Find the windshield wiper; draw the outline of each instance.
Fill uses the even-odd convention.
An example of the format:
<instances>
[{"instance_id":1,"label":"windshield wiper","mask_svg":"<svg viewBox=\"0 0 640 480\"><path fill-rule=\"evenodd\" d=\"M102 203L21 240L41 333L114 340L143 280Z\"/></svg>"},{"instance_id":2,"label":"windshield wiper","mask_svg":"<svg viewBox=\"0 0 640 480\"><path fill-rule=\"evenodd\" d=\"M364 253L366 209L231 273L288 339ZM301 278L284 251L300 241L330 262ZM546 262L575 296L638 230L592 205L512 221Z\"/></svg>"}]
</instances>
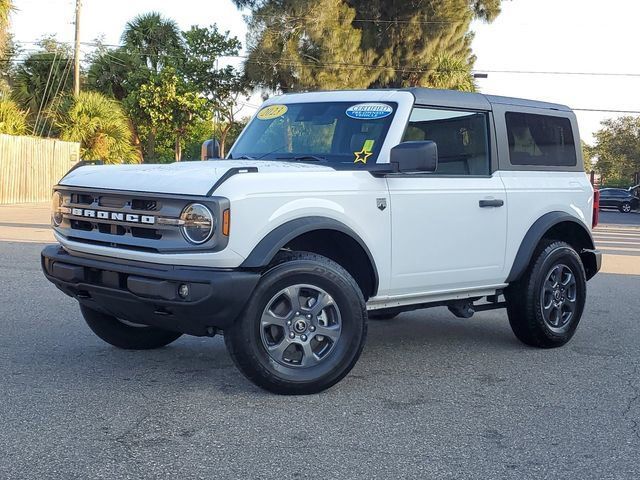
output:
<instances>
[{"instance_id":1,"label":"windshield wiper","mask_svg":"<svg viewBox=\"0 0 640 480\"><path fill-rule=\"evenodd\" d=\"M246 155L243 155L238 157L232 158L230 159L243 160L254 160L254 158Z\"/></svg>"},{"instance_id":2,"label":"windshield wiper","mask_svg":"<svg viewBox=\"0 0 640 480\"><path fill-rule=\"evenodd\" d=\"M327 159L323 157L315 155L310 154L308 155L304 155L289 157L278 157L277 160L302 161L310 161L323 162L327 162Z\"/></svg>"}]
</instances>

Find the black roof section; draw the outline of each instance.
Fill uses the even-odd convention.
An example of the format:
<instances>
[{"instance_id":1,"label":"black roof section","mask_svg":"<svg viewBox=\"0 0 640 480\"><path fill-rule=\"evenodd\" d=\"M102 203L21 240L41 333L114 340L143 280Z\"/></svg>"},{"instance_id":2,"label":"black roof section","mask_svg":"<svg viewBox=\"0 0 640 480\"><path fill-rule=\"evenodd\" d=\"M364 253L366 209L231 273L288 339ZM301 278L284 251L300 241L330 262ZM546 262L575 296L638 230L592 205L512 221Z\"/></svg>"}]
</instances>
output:
<instances>
[{"instance_id":1,"label":"black roof section","mask_svg":"<svg viewBox=\"0 0 640 480\"><path fill-rule=\"evenodd\" d=\"M479 110L490 110L493 104L511 105L521 107L526 107L546 109L550 109L569 112L571 109L564 105L532 100L475 93L450 90L444 90L425 88L412 88L407 90L411 92L416 99L416 104L420 105L447 106L478 109Z\"/></svg>"}]
</instances>

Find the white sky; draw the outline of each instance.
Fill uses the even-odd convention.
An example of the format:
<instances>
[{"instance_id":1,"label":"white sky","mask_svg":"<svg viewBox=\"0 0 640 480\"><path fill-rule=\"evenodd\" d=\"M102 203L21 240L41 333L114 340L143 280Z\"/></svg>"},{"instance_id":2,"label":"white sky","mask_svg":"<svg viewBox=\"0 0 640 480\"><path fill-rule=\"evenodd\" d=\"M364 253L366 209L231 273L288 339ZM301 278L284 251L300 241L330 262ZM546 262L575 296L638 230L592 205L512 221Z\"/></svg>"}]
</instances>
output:
<instances>
[{"instance_id":1,"label":"white sky","mask_svg":"<svg viewBox=\"0 0 640 480\"><path fill-rule=\"evenodd\" d=\"M477 58L476 71L508 70L615 73L632 73L637 77L513 74L489 72L489 78L478 80L480 91L487 93L536 99L566 104L574 108L587 108L625 110L640 110L640 63L638 59L638 22L640 3L634 0L547 0L515 0L503 2L503 13L491 25L473 24L476 35L473 46ZM216 23L221 30L229 30L244 42L246 29L242 14L227 0L83 0L82 41L90 42L103 33L106 43L116 44L126 22L138 14L154 10L176 20L183 30L194 24L207 25ZM56 33L59 41L71 42L73 38L73 19L75 0L14 0L18 11L12 15L12 29L18 42L32 42L46 34ZM613 113L577 112L583 138L588 142L602 119L617 115ZM244 114L252 113L248 106ZM251 102L259 103L255 97Z\"/></svg>"}]
</instances>

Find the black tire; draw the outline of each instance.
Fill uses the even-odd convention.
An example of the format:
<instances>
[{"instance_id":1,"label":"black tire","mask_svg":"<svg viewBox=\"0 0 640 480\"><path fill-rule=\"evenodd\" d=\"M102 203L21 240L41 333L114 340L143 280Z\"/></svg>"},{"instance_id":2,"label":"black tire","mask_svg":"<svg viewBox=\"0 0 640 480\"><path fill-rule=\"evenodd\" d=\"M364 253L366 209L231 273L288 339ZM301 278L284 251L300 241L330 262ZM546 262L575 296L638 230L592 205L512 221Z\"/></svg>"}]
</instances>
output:
<instances>
[{"instance_id":1,"label":"black tire","mask_svg":"<svg viewBox=\"0 0 640 480\"><path fill-rule=\"evenodd\" d=\"M559 347L567 343L575 333L583 312L586 296L586 277L581 258L569 244L559 241L545 241L539 247L533 257L529 267L520 280L509 286L505 292L509 322L516 337L525 344L536 347L545 348ZM563 286L563 281L559 281L556 286L552 286L558 275L567 282L567 286ZM576 284L570 287L568 271ZM568 314L573 307L572 315L565 320L564 316ZM544 304L550 305L547 309ZM554 316L558 323L553 320ZM575 300L571 301L572 296Z\"/></svg>"},{"instance_id":2,"label":"black tire","mask_svg":"<svg viewBox=\"0 0 640 480\"><path fill-rule=\"evenodd\" d=\"M224 334L225 344L235 364L248 379L260 387L277 394L291 395L316 393L331 387L348 374L358 360L365 342L367 330L367 316L365 302L361 290L348 272L337 263L323 256L306 252L282 252L263 276L240 318ZM320 334L321 325L313 326L311 322L318 322L326 314L324 309L311 316L311 306L300 301L302 291L313 292L314 288L325 293L332 303L326 308L338 313L340 332L334 342ZM284 292L295 292L296 304L300 305L299 309L294 307L293 301L286 305L287 296L282 302L290 313L283 314L282 319L289 319L280 326L272 325L264 327L263 317L270 313L273 306ZM309 345L319 337L330 346L325 356L318 360L314 352L308 357L302 343ZM308 337L293 330L307 317L309 324ZM267 341L272 339L275 347L283 349L277 353L269 353ZM298 365L291 358L298 352L300 357ZM272 335L274 327L278 338L266 337ZM290 346L285 349L281 348L286 342ZM308 358L310 365L303 365ZM314 304L321 299L318 295ZM297 309L301 315L296 317Z\"/></svg>"},{"instance_id":3,"label":"black tire","mask_svg":"<svg viewBox=\"0 0 640 480\"><path fill-rule=\"evenodd\" d=\"M90 329L100 338L104 341L118 348L132 350L145 350L161 348L171 343L180 337L183 334L148 326L135 326L124 323L116 318L81 305L80 307L83 316Z\"/></svg>"},{"instance_id":4,"label":"black tire","mask_svg":"<svg viewBox=\"0 0 640 480\"><path fill-rule=\"evenodd\" d=\"M623 213L630 213L632 209L632 207L630 203L628 202L623 202L619 208L619 211Z\"/></svg>"},{"instance_id":5,"label":"black tire","mask_svg":"<svg viewBox=\"0 0 640 480\"><path fill-rule=\"evenodd\" d=\"M401 313L399 312L377 312L373 311L368 313L368 320L386 321L394 319Z\"/></svg>"}]
</instances>

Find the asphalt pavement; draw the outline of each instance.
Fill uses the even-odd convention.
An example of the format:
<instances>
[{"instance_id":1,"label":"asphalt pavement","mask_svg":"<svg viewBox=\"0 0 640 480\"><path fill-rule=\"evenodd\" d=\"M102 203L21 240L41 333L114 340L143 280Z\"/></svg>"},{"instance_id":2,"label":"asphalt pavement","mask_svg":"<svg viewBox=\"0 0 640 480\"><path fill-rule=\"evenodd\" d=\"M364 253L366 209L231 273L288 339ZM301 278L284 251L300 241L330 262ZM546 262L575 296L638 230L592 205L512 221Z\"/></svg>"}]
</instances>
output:
<instances>
[{"instance_id":1,"label":"asphalt pavement","mask_svg":"<svg viewBox=\"0 0 640 480\"><path fill-rule=\"evenodd\" d=\"M38 255L46 238L46 218L16 221L4 206L0 211L0 346L0 479L179 478L266 478L575 479L640 479L640 214L603 213L595 238L609 268L590 282L586 310L575 338L564 348L542 351L521 345L512 334L504 311L481 312L466 320L456 318L441 308L403 314L395 320L372 322L364 354L350 375L329 391L309 397L278 397L254 387L234 368L221 339L184 337L165 349L147 352L120 351L103 343L85 326L75 303L42 278Z\"/></svg>"}]
</instances>

